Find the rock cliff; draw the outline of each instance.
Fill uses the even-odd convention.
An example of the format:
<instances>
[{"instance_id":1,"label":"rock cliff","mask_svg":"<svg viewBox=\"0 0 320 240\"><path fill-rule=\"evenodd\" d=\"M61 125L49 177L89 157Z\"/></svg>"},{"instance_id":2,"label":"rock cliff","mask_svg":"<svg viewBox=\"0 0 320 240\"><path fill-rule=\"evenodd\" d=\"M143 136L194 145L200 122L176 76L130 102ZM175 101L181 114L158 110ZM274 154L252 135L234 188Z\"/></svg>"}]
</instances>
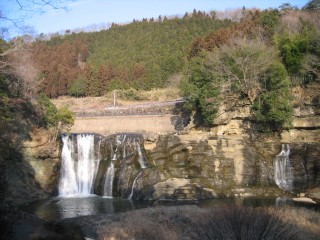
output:
<instances>
[{"instance_id":1,"label":"rock cliff","mask_svg":"<svg viewBox=\"0 0 320 240\"><path fill-rule=\"evenodd\" d=\"M193 128L184 134L174 134L160 135L154 142L146 141L145 146L148 157L149 163L153 168L144 172L137 185L137 192L141 191L140 195L134 196L138 199L198 199L212 197L239 196L276 196L285 194L295 194L320 186L320 112L318 108L310 107L296 108L292 128L279 134L267 135L262 135L255 130L255 126L250 120L250 108L245 106L234 110L222 109L216 121L216 127L203 131L198 131ZM290 149L288 156L290 165L284 169L286 178L278 181L286 181L291 184L289 189L277 186L275 178L276 166L275 162L282 149L283 144L287 144ZM152 195L143 195L144 187L152 185Z\"/></svg>"},{"instance_id":2,"label":"rock cliff","mask_svg":"<svg viewBox=\"0 0 320 240\"><path fill-rule=\"evenodd\" d=\"M258 140L251 140L235 133L235 130L232 135L217 135L212 132L194 132L184 135L168 135L160 136L152 146L145 144L149 162L153 167L153 175L146 171L144 176L138 183L137 188L142 191L145 185L150 185L150 182L154 182L154 175L158 176L157 182L153 186L153 195L145 198L164 199L195 199L213 197L238 196L275 196L283 194L283 190L276 185L274 162L277 155L281 152L282 142L269 140L264 141ZM290 156L292 179L287 180L294 182L289 192L300 192L318 186L320 181L320 164L319 160L320 152L320 144L316 142L301 143L291 142L290 147ZM232 121L233 128L240 125L240 121Z\"/></svg>"},{"instance_id":3,"label":"rock cliff","mask_svg":"<svg viewBox=\"0 0 320 240\"><path fill-rule=\"evenodd\" d=\"M59 175L58 169L60 164L59 149L59 142L52 140L48 131L43 129L35 129L30 134L30 140L24 142L24 144L21 155L15 157L17 158L12 163L7 165L6 178L6 194L5 199L14 203L22 203L40 199L46 198L54 194L57 188L57 183Z\"/></svg>"},{"instance_id":4,"label":"rock cliff","mask_svg":"<svg viewBox=\"0 0 320 240\"><path fill-rule=\"evenodd\" d=\"M292 129L273 135L262 135L256 131L255 125L250 119L250 110L246 105L235 110L224 108L216 121L216 126L210 129L198 130L190 124L182 131L162 134L156 133L144 133L144 141L140 138L131 141L130 146L123 147L129 138L118 144L116 135L107 137L105 142L100 147L100 154L102 158L97 175L97 179L93 186L96 193L101 195L104 190L104 175L113 157L113 150L122 156L124 164L115 161L116 177L113 183L113 196L141 200L163 200L170 199L181 200L200 199L231 196L279 196L284 194L297 194L318 187L320 183L320 114L318 108L312 107L296 108ZM31 140L24 143L24 151L20 161L15 161L8 170L7 183L7 199L17 202L29 201L50 196L57 193L59 173L61 166L59 142L52 141L45 130L36 130L31 135ZM282 149L283 144L288 144L290 151L288 156L290 164L284 169L291 174L285 174L285 178L278 180L290 183L290 189L285 189L277 185L275 173L275 162ZM138 144L142 149L147 167L142 169L137 162L140 157L137 148ZM120 147L126 150L126 157L123 152Z\"/></svg>"}]
</instances>

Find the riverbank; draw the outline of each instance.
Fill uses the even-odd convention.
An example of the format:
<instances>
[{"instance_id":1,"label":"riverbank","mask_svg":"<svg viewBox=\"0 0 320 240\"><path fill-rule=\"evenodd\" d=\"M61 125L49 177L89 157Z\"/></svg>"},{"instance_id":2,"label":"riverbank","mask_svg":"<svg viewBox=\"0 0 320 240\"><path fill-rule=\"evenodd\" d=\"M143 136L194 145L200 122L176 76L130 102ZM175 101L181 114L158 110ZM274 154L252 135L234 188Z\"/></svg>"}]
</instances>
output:
<instances>
[{"instance_id":1,"label":"riverbank","mask_svg":"<svg viewBox=\"0 0 320 240\"><path fill-rule=\"evenodd\" d=\"M214 239L239 239L255 239L259 236L270 239L305 239L314 240L319 239L320 233L318 227L320 223L319 212L315 212L307 209L283 208L255 208L241 207L233 205L221 205L209 210L192 205L186 205L184 206L158 207L142 209L124 213L99 215L82 217L74 219L68 219L62 222L67 223L73 222L80 226L89 238L108 240L141 239L168 239L172 240L179 239Z\"/></svg>"}]
</instances>

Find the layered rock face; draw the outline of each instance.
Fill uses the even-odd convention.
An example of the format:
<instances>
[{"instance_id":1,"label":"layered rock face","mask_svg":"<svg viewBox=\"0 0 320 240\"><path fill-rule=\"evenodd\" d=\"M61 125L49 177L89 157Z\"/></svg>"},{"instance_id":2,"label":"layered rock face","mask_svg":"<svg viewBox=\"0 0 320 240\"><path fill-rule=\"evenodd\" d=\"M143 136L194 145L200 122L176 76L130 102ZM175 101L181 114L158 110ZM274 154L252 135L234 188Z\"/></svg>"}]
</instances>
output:
<instances>
[{"instance_id":1,"label":"layered rock face","mask_svg":"<svg viewBox=\"0 0 320 240\"><path fill-rule=\"evenodd\" d=\"M153 168L144 174L137 185L137 192L141 191L140 196L136 195L136 199L195 199L230 196L274 196L283 195L283 192L292 193L304 192L320 185L320 125L319 108L310 108L296 109L292 129L283 132L277 136L270 136L262 135L255 131L255 127L250 121L250 108L245 106L234 110L220 109L221 112L216 120L216 126L205 132L201 131L190 130L185 134L176 134L162 135L154 142L145 142L149 163ZM287 157L288 164L284 166L284 158L279 157L282 152L284 144L288 146ZM153 192L153 195L143 195L144 185L149 187L148 193Z\"/></svg>"},{"instance_id":2,"label":"layered rock face","mask_svg":"<svg viewBox=\"0 0 320 240\"><path fill-rule=\"evenodd\" d=\"M101 135L94 135L94 159L99 159L92 187L92 193L100 195L125 198L131 198L137 200L180 199L188 200L232 196L279 196L285 193L294 193L305 192L320 185L320 148L319 109L296 109L293 128L278 135L271 137L261 136L256 130L249 117L250 113L249 108L245 107L231 111L223 110L216 120L216 127L203 131L195 130L190 124L182 131L178 133L162 134L145 134L144 140L141 134L117 134L106 137ZM25 143L22 159L11 165L7 175L8 189L7 199L17 202L29 201L58 194L59 182L61 178L61 147L56 141L51 141L45 131L39 131L32 134L32 140ZM282 159L288 160L288 164L275 164ZM281 155L285 143L288 148L285 155ZM113 173L112 182L108 181L107 175ZM76 146L74 155L79 151ZM140 165L143 158L144 166Z\"/></svg>"},{"instance_id":3,"label":"layered rock face","mask_svg":"<svg viewBox=\"0 0 320 240\"><path fill-rule=\"evenodd\" d=\"M217 136L211 132L204 133L196 132L185 135L168 135L160 136L156 142L151 148L146 145L149 162L154 168L154 175L158 175L158 182L153 185L154 192L152 196L143 196L147 198L162 199L170 198L185 199L195 199L213 197L236 196L271 196L283 194L282 189L276 185L275 174L275 163L277 155L281 152L282 146L281 142L251 140L236 133L236 129L244 132L245 128L238 128L242 121L232 121L229 126L233 126L233 134ZM291 143L289 159L291 164L290 169L292 179L285 180L292 183L291 189L283 189L291 192L297 192L320 185L320 166L319 162L320 148L320 143ZM146 184L150 185L150 173L143 177L138 186L142 190Z\"/></svg>"},{"instance_id":4,"label":"layered rock face","mask_svg":"<svg viewBox=\"0 0 320 240\"><path fill-rule=\"evenodd\" d=\"M24 143L23 150L21 155L17 155L11 164L7 164L6 177L6 193L5 200L15 203L22 203L49 197L56 192L59 174L60 159L59 148L59 143L52 139L50 135L46 130L41 129L37 129L30 133L31 140Z\"/></svg>"}]
</instances>

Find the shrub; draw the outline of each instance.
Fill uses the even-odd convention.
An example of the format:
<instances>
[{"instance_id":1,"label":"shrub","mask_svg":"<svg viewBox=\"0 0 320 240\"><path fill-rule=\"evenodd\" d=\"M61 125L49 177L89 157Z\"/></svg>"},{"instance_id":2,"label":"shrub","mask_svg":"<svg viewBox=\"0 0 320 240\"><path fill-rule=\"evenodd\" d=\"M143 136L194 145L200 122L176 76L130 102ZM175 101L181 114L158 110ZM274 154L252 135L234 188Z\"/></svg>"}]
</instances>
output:
<instances>
[{"instance_id":1,"label":"shrub","mask_svg":"<svg viewBox=\"0 0 320 240\"><path fill-rule=\"evenodd\" d=\"M45 124L49 127L54 127L63 128L71 125L74 123L74 119L73 114L67 107L62 107L59 111L46 95L42 94L40 94L37 99L38 103L40 106L43 112L43 120Z\"/></svg>"},{"instance_id":2,"label":"shrub","mask_svg":"<svg viewBox=\"0 0 320 240\"><path fill-rule=\"evenodd\" d=\"M126 90L124 90L116 91L119 93L119 97L125 100L142 100L141 95L140 97L139 91L135 90L137 89L130 88Z\"/></svg>"},{"instance_id":3,"label":"shrub","mask_svg":"<svg viewBox=\"0 0 320 240\"><path fill-rule=\"evenodd\" d=\"M272 240L298 239L299 237L298 230L288 223L282 221L279 214L275 209L271 211L265 208L251 208L232 206L226 206L219 209L211 210L201 222L196 224L191 234L193 239L211 240L220 239L236 240L247 239L268 239Z\"/></svg>"},{"instance_id":4,"label":"shrub","mask_svg":"<svg viewBox=\"0 0 320 240\"><path fill-rule=\"evenodd\" d=\"M41 108L43 112L43 120L46 125L50 127L53 126L55 126L57 123L56 117L57 111L57 109L54 104L52 104L49 98L45 95L41 93L38 97L37 100L37 101Z\"/></svg>"}]
</instances>

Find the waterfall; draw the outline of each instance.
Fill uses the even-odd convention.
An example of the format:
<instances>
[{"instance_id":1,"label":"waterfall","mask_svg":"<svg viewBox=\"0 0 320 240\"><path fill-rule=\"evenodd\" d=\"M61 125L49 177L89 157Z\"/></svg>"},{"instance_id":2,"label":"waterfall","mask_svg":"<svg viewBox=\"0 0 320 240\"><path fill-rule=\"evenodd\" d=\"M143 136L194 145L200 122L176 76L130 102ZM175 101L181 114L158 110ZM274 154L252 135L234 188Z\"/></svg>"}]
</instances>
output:
<instances>
[{"instance_id":1,"label":"waterfall","mask_svg":"<svg viewBox=\"0 0 320 240\"><path fill-rule=\"evenodd\" d=\"M95 159L94 150L94 135L87 134L77 135L76 141L77 153L78 154L74 154L74 143L72 137L66 136L62 137L63 144L62 153L62 164L60 172L59 195L63 196L78 195L88 195L93 193L93 181L97 170L99 159Z\"/></svg>"},{"instance_id":2,"label":"waterfall","mask_svg":"<svg viewBox=\"0 0 320 240\"><path fill-rule=\"evenodd\" d=\"M78 183L79 194L90 194L91 192L94 175L95 170L94 167L94 136L92 135L78 135L77 137L78 155L77 169Z\"/></svg>"},{"instance_id":3,"label":"waterfall","mask_svg":"<svg viewBox=\"0 0 320 240\"><path fill-rule=\"evenodd\" d=\"M141 170L139 174L138 174L134 180L132 185L131 192L128 199L130 199L128 200L132 199L132 197L134 193L134 189L136 185L136 183L141 174L142 174L143 170Z\"/></svg>"},{"instance_id":4,"label":"waterfall","mask_svg":"<svg viewBox=\"0 0 320 240\"><path fill-rule=\"evenodd\" d=\"M143 169L147 167L146 164L144 157L144 155L143 155L141 150L140 143L136 143L136 145L138 153L138 160L141 168Z\"/></svg>"},{"instance_id":5,"label":"waterfall","mask_svg":"<svg viewBox=\"0 0 320 240\"><path fill-rule=\"evenodd\" d=\"M278 154L274 160L274 165L275 173L274 175L276 184L281 188L287 190L292 190L293 186L293 175L292 170L290 165L290 161L289 157L290 153L290 148L289 144L282 144L282 149L280 153Z\"/></svg>"},{"instance_id":6,"label":"waterfall","mask_svg":"<svg viewBox=\"0 0 320 240\"><path fill-rule=\"evenodd\" d=\"M72 140L69 139L69 136L63 136L62 139L63 144L61 156L62 160L62 165L60 171L59 193L59 195L73 195L77 193L78 189L76 177L74 162L72 158L72 154L73 150Z\"/></svg>"},{"instance_id":7,"label":"waterfall","mask_svg":"<svg viewBox=\"0 0 320 240\"><path fill-rule=\"evenodd\" d=\"M142 144L142 137L140 134L120 133L106 137L100 135L88 134L81 134L63 135L62 138L61 166L60 170L59 191L59 196L87 196L91 194L98 194L108 198L117 197L127 197L130 186L132 184L131 192L130 196L132 196L137 180L141 174L141 170L147 167L147 161Z\"/></svg>"},{"instance_id":8,"label":"waterfall","mask_svg":"<svg viewBox=\"0 0 320 240\"><path fill-rule=\"evenodd\" d=\"M114 176L115 174L114 161L111 161L110 165L107 170L105 177L104 191L103 192L105 197L107 197L112 198L113 184Z\"/></svg>"}]
</instances>

